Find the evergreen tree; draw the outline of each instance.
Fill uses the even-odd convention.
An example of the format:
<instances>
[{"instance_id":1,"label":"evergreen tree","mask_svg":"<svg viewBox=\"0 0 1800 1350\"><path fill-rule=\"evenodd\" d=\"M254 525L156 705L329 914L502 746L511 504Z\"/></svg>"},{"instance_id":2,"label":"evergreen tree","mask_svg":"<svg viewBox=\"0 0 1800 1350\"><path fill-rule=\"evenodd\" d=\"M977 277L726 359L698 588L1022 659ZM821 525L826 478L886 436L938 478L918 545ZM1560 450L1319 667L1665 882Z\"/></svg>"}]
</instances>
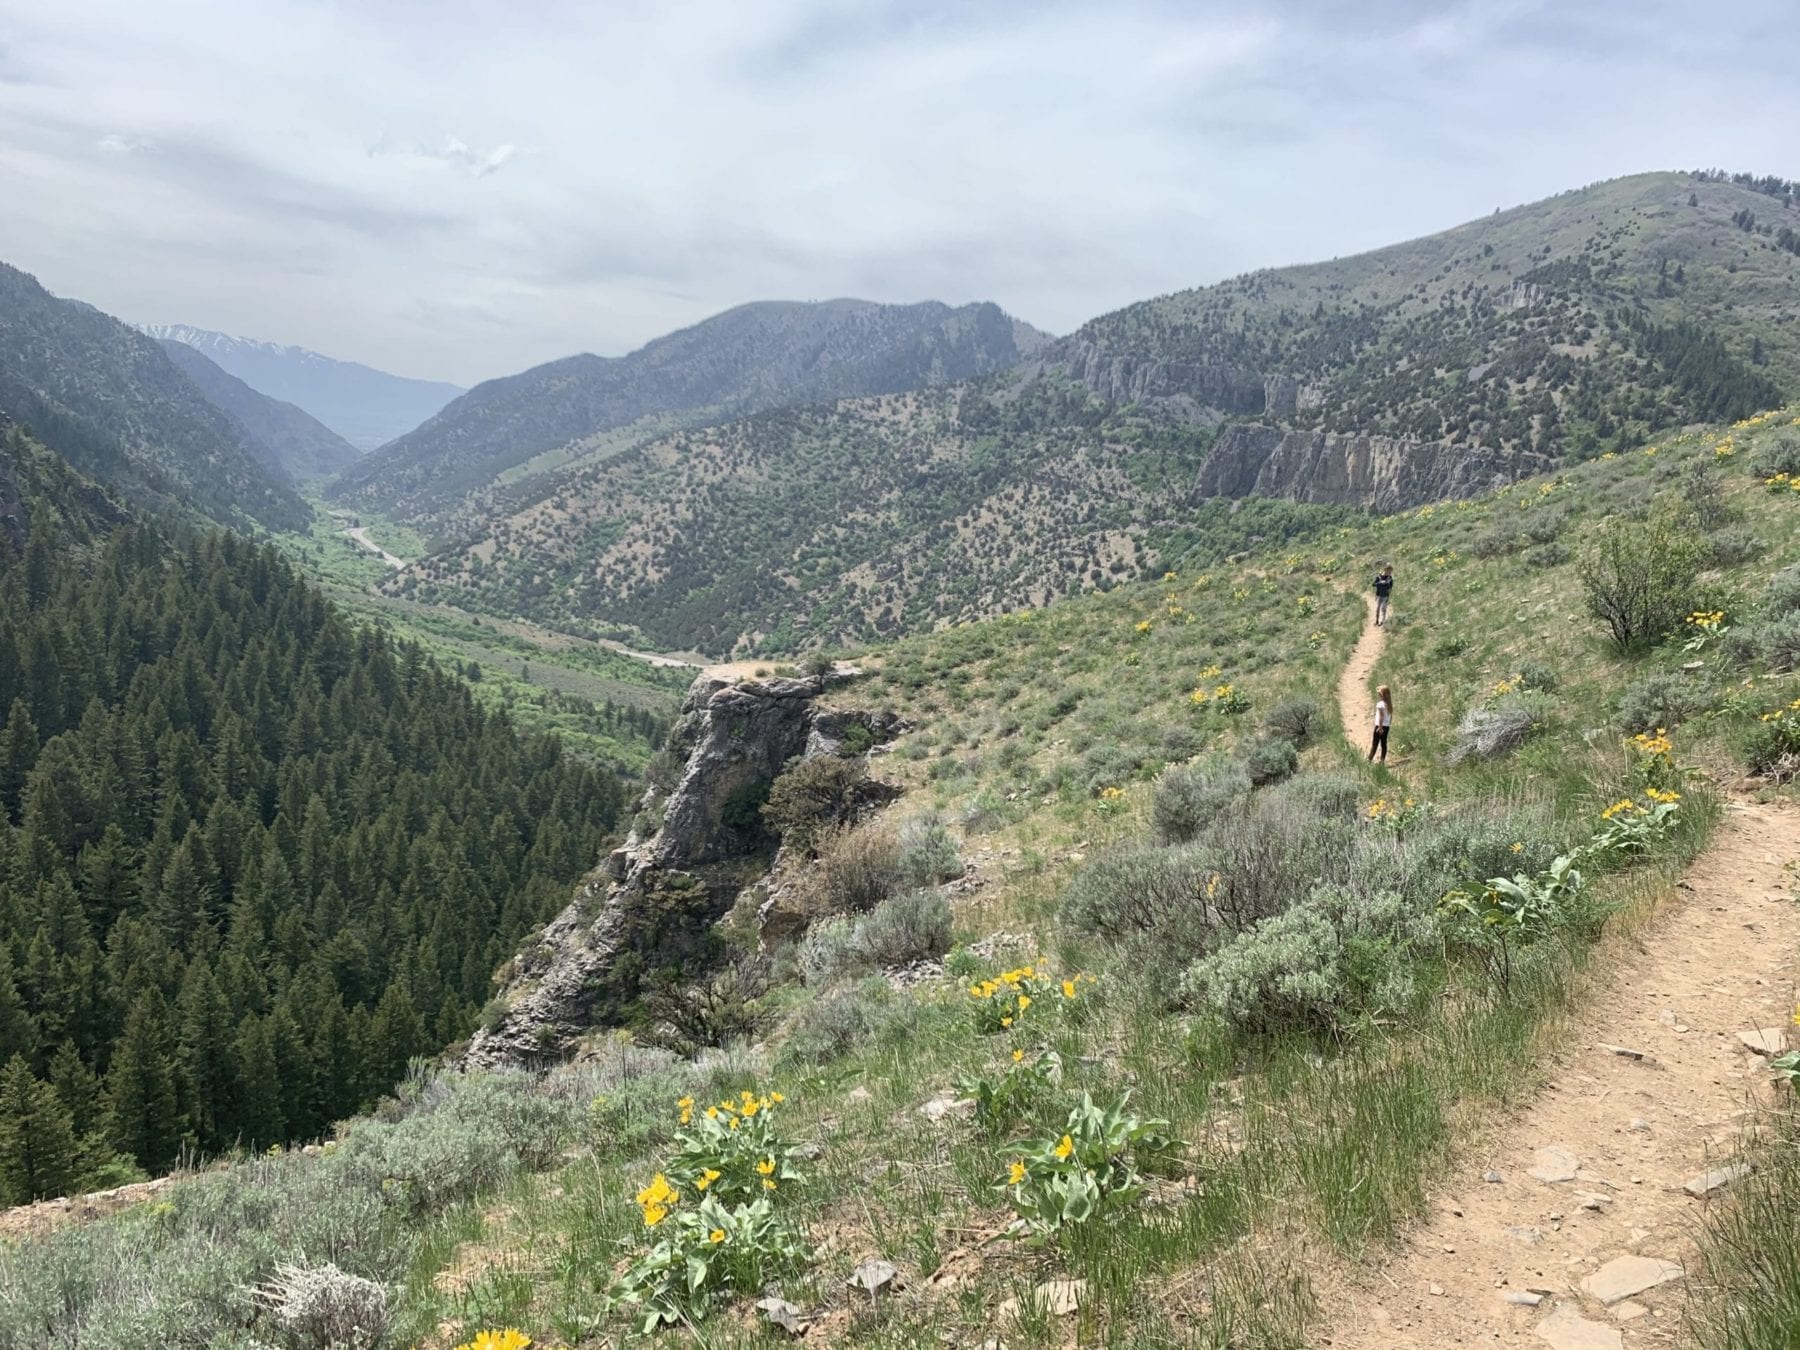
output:
<instances>
[{"instance_id":1,"label":"evergreen tree","mask_svg":"<svg viewBox=\"0 0 1800 1350\"><path fill-rule=\"evenodd\" d=\"M159 991L153 988L145 990L130 1007L106 1077L106 1104L109 1138L116 1149L131 1156L145 1169L155 1171L166 1168L177 1156L186 1122L181 1118L166 1006Z\"/></svg>"},{"instance_id":2,"label":"evergreen tree","mask_svg":"<svg viewBox=\"0 0 1800 1350\"><path fill-rule=\"evenodd\" d=\"M50 1086L37 1080L23 1056L14 1055L0 1072L0 1204L13 1205L67 1194L74 1188L79 1152L67 1112Z\"/></svg>"}]
</instances>

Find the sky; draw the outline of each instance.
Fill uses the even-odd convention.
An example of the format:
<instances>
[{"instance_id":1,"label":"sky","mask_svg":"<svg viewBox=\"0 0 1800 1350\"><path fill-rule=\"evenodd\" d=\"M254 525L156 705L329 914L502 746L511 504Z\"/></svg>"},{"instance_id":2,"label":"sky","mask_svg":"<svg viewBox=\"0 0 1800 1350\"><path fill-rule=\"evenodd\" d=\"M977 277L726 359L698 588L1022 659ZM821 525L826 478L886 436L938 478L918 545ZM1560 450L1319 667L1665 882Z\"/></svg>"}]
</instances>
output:
<instances>
[{"instance_id":1,"label":"sky","mask_svg":"<svg viewBox=\"0 0 1800 1350\"><path fill-rule=\"evenodd\" d=\"M153 0L0 0L0 259L130 322L179 322L301 346L408 375L470 383L583 350L611 356L736 304L758 299L989 300L1057 334L1129 302L1264 267L1351 254L1625 172L1713 166L1800 178L1800 31L1791 0L1518 0L1036 3L977 0Z\"/></svg>"}]
</instances>

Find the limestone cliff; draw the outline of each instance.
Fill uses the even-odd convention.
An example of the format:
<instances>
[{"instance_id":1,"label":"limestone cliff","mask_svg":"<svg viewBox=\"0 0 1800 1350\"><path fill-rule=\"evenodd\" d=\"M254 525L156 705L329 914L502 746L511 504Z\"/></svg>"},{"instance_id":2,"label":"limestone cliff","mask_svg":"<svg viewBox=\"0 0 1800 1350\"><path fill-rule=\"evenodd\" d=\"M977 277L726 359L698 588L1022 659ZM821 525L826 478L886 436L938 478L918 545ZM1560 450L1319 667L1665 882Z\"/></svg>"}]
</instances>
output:
<instances>
[{"instance_id":1,"label":"limestone cliff","mask_svg":"<svg viewBox=\"0 0 1800 1350\"><path fill-rule=\"evenodd\" d=\"M1197 476L1195 498L1263 496L1312 503L1356 503L1380 511L1396 511L1435 501L1477 495L1503 484L1552 467L1552 461L1541 455L1457 444L1295 430L1257 424L1234 424L1223 429Z\"/></svg>"},{"instance_id":2,"label":"limestone cliff","mask_svg":"<svg viewBox=\"0 0 1800 1350\"><path fill-rule=\"evenodd\" d=\"M1091 389L1101 398L1117 403L1163 402L1184 406L1194 412L1209 411L1214 414L1255 415L1263 413L1269 392L1263 373L1228 366L1163 361L1125 353L1112 352L1076 337L1058 344L1051 364Z\"/></svg>"},{"instance_id":3,"label":"limestone cliff","mask_svg":"<svg viewBox=\"0 0 1800 1350\"><path fill-rule=\"evenodd\" d=\"M471 1064L542 1064L564 1057L580 1034L623 1015L647 974L705 959L711 947L711 930L751 879L765 870L770 842L757 811L768 785L795 756L837 752L851 723L863 725L872 741L888 739L892 715L818 710L814 702L828 681L820 678L733 682L704 675L689 689L669 747L683 760L683 771L661 806L661 827L647 838L630 840L583 882L574 899L517 957L495 1011L472 1039L466 1057ZM655 810L654 790L645 805Z\"/></svg>"}]
</instances>

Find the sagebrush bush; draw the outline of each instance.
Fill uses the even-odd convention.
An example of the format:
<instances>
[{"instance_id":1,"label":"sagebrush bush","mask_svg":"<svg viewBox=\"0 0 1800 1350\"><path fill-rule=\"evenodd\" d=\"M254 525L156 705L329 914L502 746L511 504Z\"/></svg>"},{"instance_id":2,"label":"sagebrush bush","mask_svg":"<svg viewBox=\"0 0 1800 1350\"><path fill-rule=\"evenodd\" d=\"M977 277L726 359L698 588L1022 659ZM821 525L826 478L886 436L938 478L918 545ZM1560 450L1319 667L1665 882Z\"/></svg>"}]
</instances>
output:
<instances>
[{"instance_id":1,"label":"sagebrush bush","mask_svg":"<svg viewBox=\"0 0 1800 1350\"><path fill-rule=\"evenodd\" d=\"M896 892L901 883L898 836L886 821L874 821L863 825L833 830L819 839L816 859L801 877L809 912L820 915L866 911Z\"/></svg>"},{"instance_id":2,"label":"sagebrush bush","mask_svg":"<svg viewBox=\"0 0 1800 1350\"><path fill-rule=\"evenodd\" d=\"M831 915L819 919L810 924L798 945L797 962L803 981L810 986L824 985L844 971L854 968L857 959L853 945L854 921L849 915Z\"/></svg>"},{"instance_id":3,"label":"sagebrush bush","mask_svg":"<svg viewBox=\"0 0 1800 1350\"><path fill-rule=\"evenodd\" d=\"M884 978L874 975L853 985L832 990L801 1009L793 1019L779 1053L779 1062L792 1066L815 1066L834 1060L861 1044L905 1035L918 1019L920 1004L914 999L897 997Z\"/></svg>"},{"instance_id":4,"label":"sagebrush bush","mask_svg":"<svg viewBox=\"0 0 1800 1350\"><path fill-rule=\"evenodd\" d=\"M1767 551L1767 543L1746 528L1733 526L1713 530L1706 535L1706 544L1709 564L1714 567L1726 568L1748 563Z\"/></svg>"},{"instance_id":5,"label":"sagebrush bush","mask_svg":"<svg viewBox=\"0 0 1800 1350\"><path fill-rule=\"evenodd\" d=\"M933 813L910 818L900 826L897 842L897 870L901 884L915 888L929 887L962 876L964 868L955 843L943 821Z\"/></svg>"},{"instance_id":6,"label":"sagebrush bush","mask_svg":"<svg viewBox=\"0 0 1800 1350\"><path fill-rule=\"evenodd\" d=\"M1476 534L1469 546L1470 553L1477 558L1489 560L1506 556L1516 550L1520 543L1520 530L1514 518L1503 516Z\"/></svg>"},{"instance_id":7,"label":"sagebrush bush","mask_svg":"<svg viewBox=\"0 0 1800 1350\"><path fill-rule=\"evenodd\" d=\"M1416 998L1414 971L1419 957L1430 949L1435 930L1430 910L1420 911L1391 890L1370 895L1326 885L1314 887L1300 902L1238 934L1188 968L1181 985L1182 998L1243 1032L1268 1033L1292 1029L1336 1033L1361 1016L1405 1010Z\"/></svg>"},{"instance_id":8,"label":"sagebrush bush","mask_svg":"<svg viewBox=\"0 0 1800 1350\"><path fill-rule=\"evenodd\" d=\"M1159 776L1152 795L1152 824L1157 838L1166 843L1182 843L1190 840L1215 818L1245 800L1251 789L1249 777L1240 765L1223 755L1216 755L1198 763L1171 767Z\"/></svg>"},{"instance_id":9,"label":"sagebrush bush","mask_svg":"<svg viewBox=\"0 0 1800 1350\"><path fill-rule=\"evenodd\" d=\"M1752 463L1752 472L1759 477L1768 477L1784 473L1791 475L1800 474L1800 437L1785 434L1766 438L1762 443Z\"/></svg>"},{"instance_id":10,"label":"sagebrush bush","mask_svg":"<svg viewBox=\"0 0 1800 1350\"><path fill-rule=\"evenodd\" d=\"M1456 730L1454 742L1446 755L1446 763L1457 764L1470 758L1487 759L1516 750L1548 723L1554 705L1546 695L1532 690L1505 696L1490 706L1479 706L1468 709Z\"/></svg>"},{"instance_id":11,"label":"sagebrush bush","mask_svg":"<svg viewBox=\"0 0 1800 1350\"><path fill-rule=\"evenodd\" d=\"M1245 751L1243 757L1244 768L1253 786L1263 786L1280 781L1292 775L1298 767L1298 751L1293 741L1278 736L1265 736L1252 743Z\"/></svg>"},{"instance_id":12,"label":"sagebrush bush","mask_svg":"<svg viewBox=\"0 0 1800 1350\"><path fill-rule=\"evenodd\" d=\"M920 890L885 900L856 922L850 943L866 962L877 967L892 967L941 956L949 949L953 918L948 901L936 891Z\"/></svg>"},{"instance_id":13,"label":"sagebrush bush","mask_svg":"<svg viewBox=\"0 0 1800 1350\"><path fill-rule=\"evenodd\" d=\"M1409 892L1423 903L1434 903L1444 892L1466 882L1476 882L1520 872L1535 873L1546 869L1560 850L1551 815L1546 806L1517 804L1470 810L1433 818L1407 842L1403 865L1410 878Z\"/></svg>"},{"instance_id":14,"label":"sagebrush bush","mask_svg":"<svg viewBox=\"0 0 1800 1350\"><path fill-rule=\"evenodd\" d=\"M1783 672L1800 669L1800 613L1789 613L1756 625L1751 631L1758 656L1770 671Z\"/></svg>"},{"instance_id":15,"label":"sagebrush bush","mask_svg":"<svg viewBox=\"0 0 1800 1350\"><path fill-rule=\"evenodd\" d=\"M1288 698L1272 705L1264 715L1264 728L1274 737L1287 740L1299 748L1305 748L1315 740L1323 724L1323 711L1317 699L1305 695Z\"/></svg>"},{"instance_id":16,"label":"sagebrush bush","mask_svg":"<svg viewBox=\"0 0 1800 1350\"><path fill-rule=\"evenodd\" d=\"M1706 707L1708 701L1704 690L1686 675L1672 672L1657 672L1642 677L1626 687L1618 699L1615 717L1618 726L1629 732L1650 732L1660 728L1675 728Z\"/></svg>"},{"instance_id":17,"label":"sagebrush bush","mask_svg":"<svg viewBox=\"0 0 1800 1350\"><path fill-rule=\"evenodd\" d=\"M1361 814L1367 790L1361 780L1351 775L1338 773L1310 773L1297 776L1273 789L1270 794L1272 800L1286 804L1325 820L1342 822L1354 820Z\"/></svg>"},{"instance_id":18,"label":"sagebrush bush","mask_svg":"<svg viewBox=\"0 0 1800 1350\"><path fill-rule=\"evenodd\" d=\"M1524 561L1530 566L1541 569L1546 569L1564 564L1573 556L1569 548L1558 540L1529 549L1524 556Z\"/></svg>"},{"instance_id":19,"label":"sagebrush bush","mask_svg":"<svg viewBox=\"0 0 1800 1350\"><path fill-rule=\"evenodd\" d=\"M1519 684L1523 689L1547 693L1552 692L1557 688L1559 681L1555 671L1547 665L1534 659L1526 659L1520 663L1517 673Z\"/></svg>"},{"instance_id":20,"label":"sagebrush bush","mask_svg":"<svg viewBox=\"0 0 1800 1350\"><path fill-rule=\"evenodd\" d=\"M1776 572L1769 578L1758 606L1765 615L1772 618L1800 612L1800 565L1792 565Z\"/></svg>"},{"instance_id":21,"label":"sagebrush bush","mask_svg":"<svg viewBox=\"0 0 1800 1350\"><path fill-rule=\"evenodd\" d=\"M321 1265L282 1264L258 1291L258 1298L287 1343L299 1350L329 1347L333 1350L373 1350L385 1341L391 1316L387 1290L380 1284L343 1271L329 1261Z\"/></svg>"},{"instance_id":22,"label":"sagebrush bush","mask_svg":"<svg viewBox=\"0 0 1800 1350\"><path fill-rule=\"evenodd\" d=\"M1210 853L1197 845L1162 847L1144 842L1132 842L1108 850L1086 861L1064 894L1061 909L1062 923L1076 931L1118 939L1204 924L1205 894L1209 878L1215 874Z\"/></svg>"}]
</instances>

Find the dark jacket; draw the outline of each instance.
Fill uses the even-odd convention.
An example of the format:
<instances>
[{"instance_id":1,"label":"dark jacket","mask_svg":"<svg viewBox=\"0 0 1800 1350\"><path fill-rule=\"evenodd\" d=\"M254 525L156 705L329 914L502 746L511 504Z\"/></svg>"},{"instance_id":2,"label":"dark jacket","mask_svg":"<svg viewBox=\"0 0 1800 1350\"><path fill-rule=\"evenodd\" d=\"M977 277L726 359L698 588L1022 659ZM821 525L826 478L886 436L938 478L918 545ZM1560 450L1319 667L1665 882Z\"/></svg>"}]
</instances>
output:
<instances>
[{"instance_id":1,"label":"dark jacket","mask_svg":"<svg viewBox=\"0 0 1800 1350\"><path fill-rule=\"evenodd\" d=\"M1377 575L1374 580L1374 586L1375 594L1379 597L1385 597L1390 594L1393 584L1393 578L1391 574Z\"/></svg>"}]
</instances>

